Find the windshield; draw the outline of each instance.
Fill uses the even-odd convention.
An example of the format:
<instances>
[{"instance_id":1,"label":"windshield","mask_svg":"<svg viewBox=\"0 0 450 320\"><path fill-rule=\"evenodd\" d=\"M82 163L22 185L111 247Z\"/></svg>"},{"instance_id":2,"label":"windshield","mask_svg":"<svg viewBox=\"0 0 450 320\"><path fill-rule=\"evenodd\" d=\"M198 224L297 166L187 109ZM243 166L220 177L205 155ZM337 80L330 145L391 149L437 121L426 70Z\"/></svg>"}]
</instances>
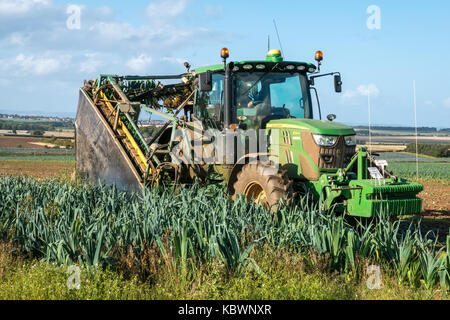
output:
<instances>
[{"instance_id":1,"label":"windshield","mask_svg":"<svg viewBox=\"0 0 450 320\"><path fill-rule=\"evenodd\" d=\"M235 84L234 100L237 110L237 116L240 122L245 122L251 127L260 127L264 128L268 121L277 119L292 118L312 118L312 114L310 100L307 88L307 81L306 76L298 73L273 73L255 72L253 73L237 73L234 80Z\"/></svg>"}]
</instances>

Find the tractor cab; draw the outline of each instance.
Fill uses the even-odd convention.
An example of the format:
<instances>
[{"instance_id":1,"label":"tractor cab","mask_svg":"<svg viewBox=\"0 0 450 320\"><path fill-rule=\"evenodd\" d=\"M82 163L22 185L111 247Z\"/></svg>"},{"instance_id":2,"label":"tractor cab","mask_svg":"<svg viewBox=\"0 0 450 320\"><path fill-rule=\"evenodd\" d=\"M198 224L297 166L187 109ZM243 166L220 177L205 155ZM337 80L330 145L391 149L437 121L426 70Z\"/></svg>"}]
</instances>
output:
<instances>
[{"instance_id":1,"label":"tractor cab","mask_svg":"<svg viewBox=\"0 0 450 320\"><path fill-rule=\"evenodd\" d=\"M234 124L242 130L253 129L265 129L268 122L272 120L283 119L312 119L313 115L311 98L307 74L315 71L317 67L308 63L283 61L280 50L270 50L265 61L252 61L232 62L228 64L205 67L194 70L199 77L198 86L198 92L195 103L194 113L197 118L203 120L207 125L218 129L222 129Z\"/></svg>"}]
</instances>

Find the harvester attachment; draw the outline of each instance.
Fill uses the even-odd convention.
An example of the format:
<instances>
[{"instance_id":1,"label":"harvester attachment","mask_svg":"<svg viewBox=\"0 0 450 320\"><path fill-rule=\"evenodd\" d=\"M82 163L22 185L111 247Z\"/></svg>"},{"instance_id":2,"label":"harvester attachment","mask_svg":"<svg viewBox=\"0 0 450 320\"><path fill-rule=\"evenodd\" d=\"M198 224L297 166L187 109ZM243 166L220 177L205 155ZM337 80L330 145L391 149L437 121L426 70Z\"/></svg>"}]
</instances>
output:
<instances>
[{"instance_id":1,"label":"harvester attachment","mask_svg":"<svg viewBox=\"0 0 450 320\"><path fill-rule=\"evenodd\" d=\"M321 201L323 209L333 209L339 212L343 212L353 216L366 217L368 218L376 216L382 213L395 216L400 215L412 215L421 213L422 205L422 200L416 196L424 189L421 184L405 180L394 176L383 167L377 166L375 159L363 147L353 158L345 169L340 169L334 174L323 174L318 181L314 181L311 189Z\"/></svg>"},{"instance_id":2,"label":"harvester attachment","mask_svg":"<svg viewBox=\"0 0 450 320\"><path fill-rule=\"evenodd\" d=\"M115 184L119 190L135 191L139 190L143 187L143 182L141 176L121 143L102 113L93 102L85 90L80 89L79 96L79 102L75 125L76 131L76 169L79 174L85 177L94 184L99 182L107 184Z\"/></svg>"},{"instance_id":3,"label":"harvester attachment","mask_svg":"<svg viewBox=\"0 0 450 320\"><path fill-rule=\"evenodd\" d=\"M80 89L78 109L75 123L76 133L76 170L78 174L87 178L90 182L95 183L115 184L119 190L134 191L141 190L146 184L151 184L160 177L163 171L175 171L173 176L178 177L178 167L168 166L164 161L167 156L170 161L172 143L164 145L157 144L158 140L167 128L170 122L175 129L179 123L176 114L186 107L193 96L190 82L186 81L175 85L163 85L158 82L154 81L155 77L137 77L133 76L125 77L102 75L97 80L86 82L84 87ZM148 143L142 135L137 125L141 108L167 118L168 122L152 140ZM172 115L158 111L161 106L169 110L176 108ZM175 75L171 78L181 78Z\"/></svg>"}]
</instances>

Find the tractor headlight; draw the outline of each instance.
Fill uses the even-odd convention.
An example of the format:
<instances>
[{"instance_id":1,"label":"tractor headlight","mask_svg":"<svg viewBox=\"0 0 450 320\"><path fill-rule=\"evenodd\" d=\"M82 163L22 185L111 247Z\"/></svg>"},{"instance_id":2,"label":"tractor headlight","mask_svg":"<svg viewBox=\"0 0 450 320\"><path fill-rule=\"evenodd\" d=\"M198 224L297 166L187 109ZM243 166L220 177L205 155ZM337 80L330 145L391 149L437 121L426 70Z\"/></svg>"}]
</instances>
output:
<instances>
[{"instance_id":1,"label":"tractor headlight","mask_svg":"<svg viewBox=\"0 0 450 320\"><path fill-rule=\"evenodd\" d=\"M336 142L337 140L337 136L330 136L317 134L313 134L313 137L317 145L322 146L329 147L333 146Z\"/></svg>"},{"instance_id":2,"label":"tractor headlight","mask_svg":"<svg viewBox=\"0 0 450 320\"><path fill-rule=\"evenodd\" d=\"M354 135L350 136L346 136L345 138L345 142L347 146L355 146L356 144L356 136Z\"/></svg>"}]
</instances>

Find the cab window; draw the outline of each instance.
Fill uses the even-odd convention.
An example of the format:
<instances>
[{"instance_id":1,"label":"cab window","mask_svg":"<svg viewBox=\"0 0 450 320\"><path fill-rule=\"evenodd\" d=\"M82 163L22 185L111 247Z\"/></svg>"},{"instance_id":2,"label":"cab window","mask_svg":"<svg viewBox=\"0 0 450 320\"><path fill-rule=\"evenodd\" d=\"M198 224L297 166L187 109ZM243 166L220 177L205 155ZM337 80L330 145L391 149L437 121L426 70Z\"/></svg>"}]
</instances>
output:
<instances>
[{"instance_id":1,"label":"cab window","mask_svg":"<svg viewBox=\"0 0 450 320\"><path fill-rule=\"evenodd\" d=\"M214 127L219 127L223 120L223 99L224 79L224 75L218 73L212 75L212 90L209 92L205 92L197 91L194 113L197 118L202 120L206 123L211 125Z\"/></svg>"}]
</instances>

